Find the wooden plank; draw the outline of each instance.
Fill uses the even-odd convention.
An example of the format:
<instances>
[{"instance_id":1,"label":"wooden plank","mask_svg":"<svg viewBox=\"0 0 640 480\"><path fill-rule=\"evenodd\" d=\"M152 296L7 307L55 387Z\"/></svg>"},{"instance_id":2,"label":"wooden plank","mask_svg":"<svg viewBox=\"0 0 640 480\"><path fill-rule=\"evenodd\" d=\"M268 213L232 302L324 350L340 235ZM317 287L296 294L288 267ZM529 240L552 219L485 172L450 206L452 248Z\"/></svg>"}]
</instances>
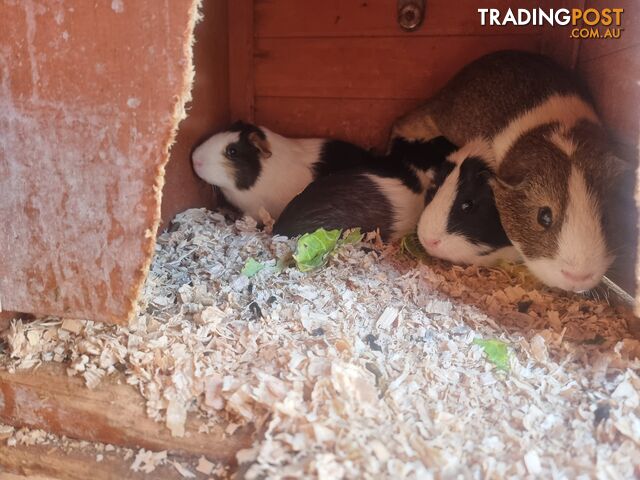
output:
<instances>
[{"instance_id":1,"label":"wooden plank","mask_svg":"<svg viewBox=\"0 0 640 480\"><path fill-rule=\"evenodd\" d=\"M0 370L0 422L20 428L25 427L44 430L57 435L83 440L114 444L131 448L143 448L157 451L166 450L180 454L205 455L212 460L233 465L237 450L250 447L254 433L248 428L239 429L231 436L225 437L223 426L211 429L209 434L198 433L199 422L192 415L187 422L187 433L181 438L173 437L165 426L147 417L143 397L131 386L126 384L123 376L117 375L106 379L94 390L87 389L80 378L67 376L63 366L46 364L35 370L12 374Z\"/></svg>"},{"instance_id":2,"label":"wooden plank","mask_svg":"<svg viewBox=\"0 0 640 480\"><path fill-rule=\"evenodd\" d=\"M598 9L607 8L623 8L624 12L622 15L622 26L623 30L619 39L586 39L582 40L578 62L582 62L587 61L632 47L640 45L640 29L637 27L640 22L640 9L637 0L586 0L585 7ZM606 27L601 27L597 28L604 33Z\"/></svg>"},{"instance_id":3,"label":"wooden plank","mask_svg":"<svg viewBox=\"0 0 640 480\"><path fill-rule=\"evenodd\" d=\"M260 39L257 43L255 74L256 96L355 98L425 98L442 85L462 66L486 53L501 49L510 48L540 51L540 35L498 36L437 37L384 37L373 40L362 38L275 39Z\"/></svg>"},{"instance_id":4,"label":"wooden plank","mask_svg":"<svg viewBox=\"0 0 640 480\"><path fill-rule=\"evenodd\" d=\"M191 152L194 145L205 135L222 128L229 123L228 48L227 11L227 0L208 0L202 3L202 20L195 28L194 63L196 74L192 89L192 100L188 106L188 116L180 124L176 142L171 149L171 158L166 168L165 183L163 190L162 213L163 226L166 226L175 214L188 208L197 207L214 208L215 198L211 187L196 176L191 165Z\"/></svg>"},{"instance_id":5,"label":"wooden plank","mask_svg":"<svg viewBox=\"0 0 640 480\"><path fill-rule=\"evenodd\" d=\"M249 122L253 121L254 103L254 78L253 74L254 64L254 4L253 0L229 0L228 15L229 41L229 85L230 97L229 101L231 120L241 119Z\"/></svg>"},{"instance_id":6,"label":"wooden plank","mask_svg":"<svg viewBox=\"0 0 640 480\"><path fill-rule=\"evenodd\" d=\"M169 150L190 86L190 48L198 1L177 0L159 5L153 0L131 2L78 2L43 6L35 2L3 2L0 17L0 197L0 216L6 223L0 230L0 302L5 310L124 323L133 310L154 249L155 235L160 219L160 193Z\"/></svg>"},{"instance_id":7,"label":"wooden plank","mask_svg":"<svg viewBox=\"0 0 640 480\"><path fill-rule=\"evenodd\" d=\"M623 137L629 144L636 145L640 136L640 116L637 111L640 104L640 86L637 81L640 77L640 45L613 53L590 61L582 62L578 65L578 70L586 80L589 87L596 100L597 105L605 123Z\"/></svg>"},{"instance_id":8,"label":"wooden plank","mask_svg":"<svg viewBox=\"0 0 640 480\"><path fill-rule=\"evenodd\" d=\"M49 445L7 447L3 445L0 449L0 479L5 480L54 480L111 480L115 479L130 480L147 480L151 478L161 480L181 480L185 478L171 465L158 466L151 474L131 471L130 467L133 462L133 458L126 460L114 452L102 452L104 459L97 463L95 453L76 450L65 451L61 448ZM198 474L196 478L207 478L203 474ZM191 464L198 461L195 459L189 459ZM189 469L195 474L195 470Z\"/></svg>"},{"instance_id":9,"label":"wooden plank","mask_svg":"<svg viewBox=\"0 0 640 480\"><path fill-rule=\"evenodd\" d=\"M482 6L475 0L456 0L455 5L449 0L427 0L425 21L419 30L409 33L404 32L398 27L396 1L382 0L324 0L320 2L314 2L312 6L307 2L299 0L255 0L256 36L262 38L305 37L327 37L344 36L357 37L453 35L488 34L491 27L481 25L478 7L498 8L502 11L514 6L513 0L494 0ZM515 35L533 33L537 27L523 27L505 26L492 28L499 28L500 32ZM539 2L532 0L520 0L517 8L536 8Z\"/></svg>"},{"instance_id":10,"label":"wooden plank","mask_svg":"<svg viewBox=\"0 0 640 480\"><path fill-rule=\"evenodd\" d=\"M323 137L344 139L366 147L375 147L383 150L386 145L390 126L395 119L418 105L423 100L413 99L351 99L291 98L257 97L256 102L256 122L286 136L297 137Z\"/></svg>"},{"instance_id":11,"label":"wooden plank","mask_svg":"<svg viewBox=\"0 0 640 480\"><path fill-rule=\"evenodd\" d=\"M574 68L576 64L581 44L580 38L571 38L571 26L555 26L540 27L544 32L543 37L541 53L549 56L562 65L568 68ZM556 9L563 8L569 9L576 8L583 9L585 4L585 0L544 0L542 7L548 10L552 8Z\"/></svg>"}]
</instances>

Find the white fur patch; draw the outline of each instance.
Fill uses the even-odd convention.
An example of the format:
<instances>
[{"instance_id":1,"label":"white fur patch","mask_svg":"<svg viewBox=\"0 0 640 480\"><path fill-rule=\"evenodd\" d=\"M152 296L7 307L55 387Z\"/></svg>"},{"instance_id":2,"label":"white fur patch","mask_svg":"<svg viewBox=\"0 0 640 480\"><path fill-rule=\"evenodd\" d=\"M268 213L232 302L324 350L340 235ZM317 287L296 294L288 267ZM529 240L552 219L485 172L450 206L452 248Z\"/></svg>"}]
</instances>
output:
<instances>
[{"instance_id":1,"label":"white fur patch","mask_svg":"<svg viewBox=\"0 0 640 480\"><path fill-rule=\"evenodd\" d=\"M312 166L318 159L325 139L289 139L260 126L264 132L270 145L272 154L269 158L261 159L262 170L255 184L249 190L238 190L235 186L235 179L230 175L230 171L224 166L227 160L223 153L227 145L238 140L239 136L238 132L224 132L213 136L199 147L193 154L194 167L199 176L210 184L219 186L227 200L244 212L256 219L260 219L259 212L262 207L276 220L288 203L313 180ZM201 166L195 165L199 161L203 161Z\"/></svg>"},{"instance_id":2,"label":"white fur patch","mask_svg":"<svg viewBox=\"0 0 640 480\"><path fill-rule=\"evenodd\" d=\"M494 138L492 143L498 166L509 150L522 135L542 125L557 122L570 130L578 121L585 119L599 124L599 119L591 106L577 95L562 95L554 94L546 99L543 103L523 113L514 119L498 134Z\"/></svg>"},{"instance_id":3,"label":"white fur patch","mask_svg":"<svg viewBox=\"0 0 640 480\"><path fill-rule=\"evenodd\" d=\"M460 173L460 168L465 159L472 157L482 158L491 166L494 158L490 143L486 139L476 138L448 156L447 160L455 164L454 168L437 191L433 199L425 208L420 218L417 231L420 241L430 255L459 264L472 264L485 266L494 265L498 260L515 261L520 259L520 255L514 247L505 247L490 253L492 247L485 245L478 245L471 242L462 235L448 233L447 228L451 210L458 193L458 184ZM432 241L441 242L435 247L429 246Z\"/></svg>"},{"instance_id":4,"label":"white fur patch","mask_svg":"<svg viewBox=\"0 0 640 480\"><path fill-rule=\"evenodd\" d=\"M432 200L423 211L418 224L418 235L422 244L428 249L427 242L440 240L443 245L445 242L445 237L450 236L447 232L447 226L451 208L458 192L458 183L460 168L459 163L445 179Z\"/></svg>"},{"instance_id":5,"label":"white fur patch","mask_svg":"<svg viewBox=\"0 0 640 480\"><path fill-rule=\"evenodd\" d=\"M555 130L549 135L548 140L552 143L557 147L565 154L569 157L573 156L577 148L576 142L569 136L566 128L561 127L561 128Z\"/></svg>"},{"instance_id":6,"label":"white fur patch","mask_svg":"<svg viewBox=\"0 0 640 480\"><path fill-rule=\"evenodd\" d=\"M225 166L227 160L224 154L225 148L231 143L239 142L239 132L222 132L211 137L194 150L192 157L194 168L198 176L210 184L218 186L222 188L233 188L235 184L235 179L231 176Z\"/></svg>"},{"instance_id":7,"label":"white fur patch","mask_svg":"<svg viewBox=\"0 0 640 480\"><path fill-rule=\"evenodd\" d=\"M470 157L478 157L482 159L491 167L495 165L495 156L491 144L487 139L480 137L476 137L465 144L464 146L450 154L447 158L447 160L457 165L461 165L464 160Z\"/></svg>"},{"instance_id":8,"label":"white fur patch","mask_svg":"<svg viewBox=\"0 0 640 480\"><path fill-rule=\"evenodd\" d=\"M366 176L375 183L391 204L393 209L394 223L391 229L394 233L389 240L395 240L414 230L424 206L424 193L415 193L404 185L401 180L394 178L388 178L367 174Z\"/></svg>"},{"instance_id":9,"label":"white fur patch","mask_svg":"<svg viewBox=\"0 0 640 480\"><path fill-rule=\"evenodd\" d=\"M613 260L608 253L605 238L600 223L600 216L598 203L589 191L583 173L573 165L569 178L568 185L569 197L564 219L559 237L557 254L554 259L545 258L533 260L526 262L532 272L548 285L576 292L590 289L596 286L602 279ZM579 280L568 278L563 274L563 270L569 273L574 277L589 277Z\"/></svg>"}]
</instances>

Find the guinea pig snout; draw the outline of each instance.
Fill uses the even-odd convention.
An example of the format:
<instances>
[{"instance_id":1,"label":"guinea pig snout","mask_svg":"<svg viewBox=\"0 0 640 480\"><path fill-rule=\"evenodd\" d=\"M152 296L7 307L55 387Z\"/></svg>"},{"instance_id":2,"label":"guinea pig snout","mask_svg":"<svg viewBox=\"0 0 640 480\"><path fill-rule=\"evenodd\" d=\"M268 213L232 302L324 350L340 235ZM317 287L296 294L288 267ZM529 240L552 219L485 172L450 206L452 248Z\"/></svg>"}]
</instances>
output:
<instances>
[{"instance_id":1,"label":"guinea pig snout","mask_svg":"<svg viewBox=\"0 0 640 480\"><path fill-rule=\"evenodd\" d=\"M436 239L427 238L423 240L424 246L429 249L433 249L437 248L440 244L442 240Z\"/></svg>"},{"instance_id":2,"label":"guinea pig snout","mask_svg":"<svg viewBox=\"0 0 640 480\"><path fill-rule=\"evenodd\" d=\"M562 269L561 272L564 277L568 280L572 282L580 283L585 282L593 278L594 274L593 272L578 272L566 269Z\"/></svg>"}]
</instances>

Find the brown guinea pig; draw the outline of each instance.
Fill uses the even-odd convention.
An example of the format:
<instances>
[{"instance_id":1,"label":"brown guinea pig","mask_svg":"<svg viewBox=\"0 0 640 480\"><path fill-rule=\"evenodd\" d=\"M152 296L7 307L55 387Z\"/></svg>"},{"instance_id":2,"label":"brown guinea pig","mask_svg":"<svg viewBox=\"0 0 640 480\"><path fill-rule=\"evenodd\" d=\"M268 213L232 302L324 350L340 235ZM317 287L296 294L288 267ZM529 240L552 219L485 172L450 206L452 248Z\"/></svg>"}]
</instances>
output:
<instances>
[{"instance_id":1,"label":"brown guinea pig","mask_svg":"<svg viewBox=\"0 0 640 480\"><path fill-rule=\"evenodd\" d=\"M572 291L582 291L596 287L614 259L605 236L605 220L601 206L620 173L629 167L612 153L610 142L592 105L589 95L572 73L542 55L513 51L503 51L486 55L466 66L449 81L447 85L424 105L396 121L390 138L399 136L411 140L424 140L443 135L456 144L463 145L479 137L487 139L491 144L495 158L496 177L491 182L501 220L508 237L521 254L530 270L546 284Z\"/></svg>"}]
</instances>

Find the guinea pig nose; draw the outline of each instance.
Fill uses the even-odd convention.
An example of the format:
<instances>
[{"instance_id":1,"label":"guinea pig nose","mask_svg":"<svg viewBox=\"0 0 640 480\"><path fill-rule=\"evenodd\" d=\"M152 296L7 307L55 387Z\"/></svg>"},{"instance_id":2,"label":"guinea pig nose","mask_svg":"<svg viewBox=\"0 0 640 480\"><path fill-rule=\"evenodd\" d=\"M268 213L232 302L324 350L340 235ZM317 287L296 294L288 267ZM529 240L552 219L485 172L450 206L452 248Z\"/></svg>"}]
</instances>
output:
<instances>
[{"instance_id":1,"label":"guinea pig nose","mask_svg":"<svg viewBox=\"0 0 640 480\"><path fill-rule=\"evenodd\" d=\"M436 239L427 239L425 242L427 247L434 248L436 248L441 242L440 240Z\"/></svg>"},{"instance_id":2,"label":"guinea pig nose","mask_svg":"<svg viewBox=\"0 0 640 480\"><path fill-rule=\"evenodd\" d=\"M562 269L561 272L565 278L566 278L571 281L579 282L583 282L588 280L594 275L591 273L584 274L580 273L577 273L569 271Z\"/></svg>"}]
</instances>

